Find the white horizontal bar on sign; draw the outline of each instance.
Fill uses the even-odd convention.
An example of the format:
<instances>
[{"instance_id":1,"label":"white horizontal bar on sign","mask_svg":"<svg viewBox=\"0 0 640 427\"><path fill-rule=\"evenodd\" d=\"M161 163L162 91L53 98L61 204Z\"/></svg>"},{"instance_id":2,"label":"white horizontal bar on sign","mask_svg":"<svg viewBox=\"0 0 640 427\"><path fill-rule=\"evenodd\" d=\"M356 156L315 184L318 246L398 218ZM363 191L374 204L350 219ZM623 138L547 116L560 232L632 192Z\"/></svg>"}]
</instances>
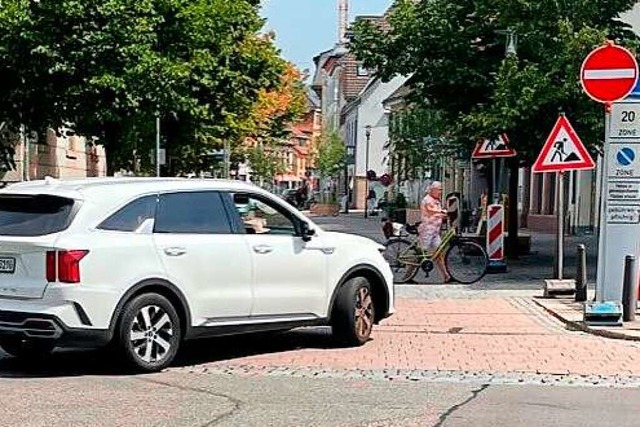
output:
<instances>
[{"instance_id":1,"label":"white horizontal bar on sign","mask_svg":"<svg viewBox=\"0 0 640 427\"><path fill-rule=\"evenodd\" d=\"M627 68L625 69L602 69L584 70L584 79L588 80L595 79L609 79L632 78L636 78L636 70L632 68Z\"/></svg>"}]
</instances>

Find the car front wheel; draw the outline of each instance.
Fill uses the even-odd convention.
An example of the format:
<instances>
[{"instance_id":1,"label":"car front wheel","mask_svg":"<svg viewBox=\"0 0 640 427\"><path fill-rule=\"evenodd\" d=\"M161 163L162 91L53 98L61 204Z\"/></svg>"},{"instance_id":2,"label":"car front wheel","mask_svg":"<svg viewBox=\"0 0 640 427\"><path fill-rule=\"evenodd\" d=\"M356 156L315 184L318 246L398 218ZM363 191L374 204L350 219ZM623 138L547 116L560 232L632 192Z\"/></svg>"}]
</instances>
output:
<instances>
[{"instance_id":1,"label":"car front wheel","mask_svg":"<svg viewBox=\"0 0 640 427\"><path fill-rule=\"evenodd\" d=\"M177 353L181 338L180 320L175 309L169 300L158 294L144 294L135 298L126 305L119 325L117 346L121 354L129 364L138 370L146 372L153 372L162 370L170 364Z\"/></svg>"},{"instance_id":2,"label":"car front wheel","mask_svg":"<svg viewBox=\"0 0 640 427\"><path fill-rule=\"evenodd\" d=\"M331 321L333 334L338 343L345 346L359 346L368 341L372 332L375 318L375 309L371 287L367 279L360 277L349 279L339 290L335 302Z\"/></svg>"}]
</instances>

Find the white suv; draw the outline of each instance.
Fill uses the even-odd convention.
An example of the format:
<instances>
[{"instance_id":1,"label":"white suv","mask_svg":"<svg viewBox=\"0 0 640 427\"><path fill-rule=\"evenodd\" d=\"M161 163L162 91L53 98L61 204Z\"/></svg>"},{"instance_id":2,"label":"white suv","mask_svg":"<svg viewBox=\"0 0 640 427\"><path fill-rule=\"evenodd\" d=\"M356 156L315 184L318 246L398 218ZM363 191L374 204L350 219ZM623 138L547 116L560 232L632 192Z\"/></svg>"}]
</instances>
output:
<instances>
[{"instance_id":1,"label":"white suv","mask_svg":"<svg viewBox=\"0 0 640 427\"><path fill-rule=\"evenodd\" d=\"M380 252L381 246L370 240L356 236L325 231L282 200L257 187L237 181L197 180L189 179L103 178L73 181L42 180L16 184L0 191L0 348L17 357L47 354L55 347L95 347L111 344L126 360L142 371L161 370L171 362L183 340L220 335L330 324L336 337L342 345L360 345L368 340L374 324L393 313L393 277Z\"/></svg>"}]
</instances>

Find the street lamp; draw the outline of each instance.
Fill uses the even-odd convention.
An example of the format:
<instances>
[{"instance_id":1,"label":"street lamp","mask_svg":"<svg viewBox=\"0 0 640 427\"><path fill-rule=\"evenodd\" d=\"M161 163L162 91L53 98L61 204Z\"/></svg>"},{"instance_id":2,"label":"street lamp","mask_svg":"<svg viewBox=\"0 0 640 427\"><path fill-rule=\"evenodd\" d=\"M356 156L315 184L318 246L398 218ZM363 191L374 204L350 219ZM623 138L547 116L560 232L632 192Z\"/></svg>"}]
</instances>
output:
<instances>
[{"instance_id":1,"label":"street lamp","mask_svg":"<svg viewBox=\"0 0 640 427\"><path fill-rule=\"evenodd\" d=\"M161 134L160 125L161 125L160 118L160 112L156 110L156 163L156 177L161 177L161 169L160 164L161 158L160 143Z\"/></svg>"},{"instance_id":2,"label":"street lamp","mask_svg":"<svg viewBox=\"0 0 640 427\"><path fill-rule=\"evenodd\" d=\"M366 143L365 160L365 193L364 198L365 202L364 207L364 218L368 218L368 207L367 205L369 189L368 179L369 161L369 149L371 133L372 126L368 124L365 128Z\"/></svg>"}]
</instances>

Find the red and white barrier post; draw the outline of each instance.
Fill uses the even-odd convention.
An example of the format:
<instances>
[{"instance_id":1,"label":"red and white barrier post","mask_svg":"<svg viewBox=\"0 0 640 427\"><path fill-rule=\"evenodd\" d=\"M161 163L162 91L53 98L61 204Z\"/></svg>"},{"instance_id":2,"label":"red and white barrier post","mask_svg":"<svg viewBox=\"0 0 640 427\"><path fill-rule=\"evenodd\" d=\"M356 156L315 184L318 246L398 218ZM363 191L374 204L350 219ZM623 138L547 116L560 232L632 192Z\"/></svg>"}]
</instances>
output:
<instances>
[{"instance_id":1,"label":"red and white barrier post","mask_svg":"<svg viewBox=\"0 0 640 427\"><path fill-rule=\"evenodd\" d=\"M489 263L488 268L489 272L506 272L507 266L504 257L504 205L494 204L488 207L487 222L487 252L489 259Z\"/></svg>"}]
</instances>

